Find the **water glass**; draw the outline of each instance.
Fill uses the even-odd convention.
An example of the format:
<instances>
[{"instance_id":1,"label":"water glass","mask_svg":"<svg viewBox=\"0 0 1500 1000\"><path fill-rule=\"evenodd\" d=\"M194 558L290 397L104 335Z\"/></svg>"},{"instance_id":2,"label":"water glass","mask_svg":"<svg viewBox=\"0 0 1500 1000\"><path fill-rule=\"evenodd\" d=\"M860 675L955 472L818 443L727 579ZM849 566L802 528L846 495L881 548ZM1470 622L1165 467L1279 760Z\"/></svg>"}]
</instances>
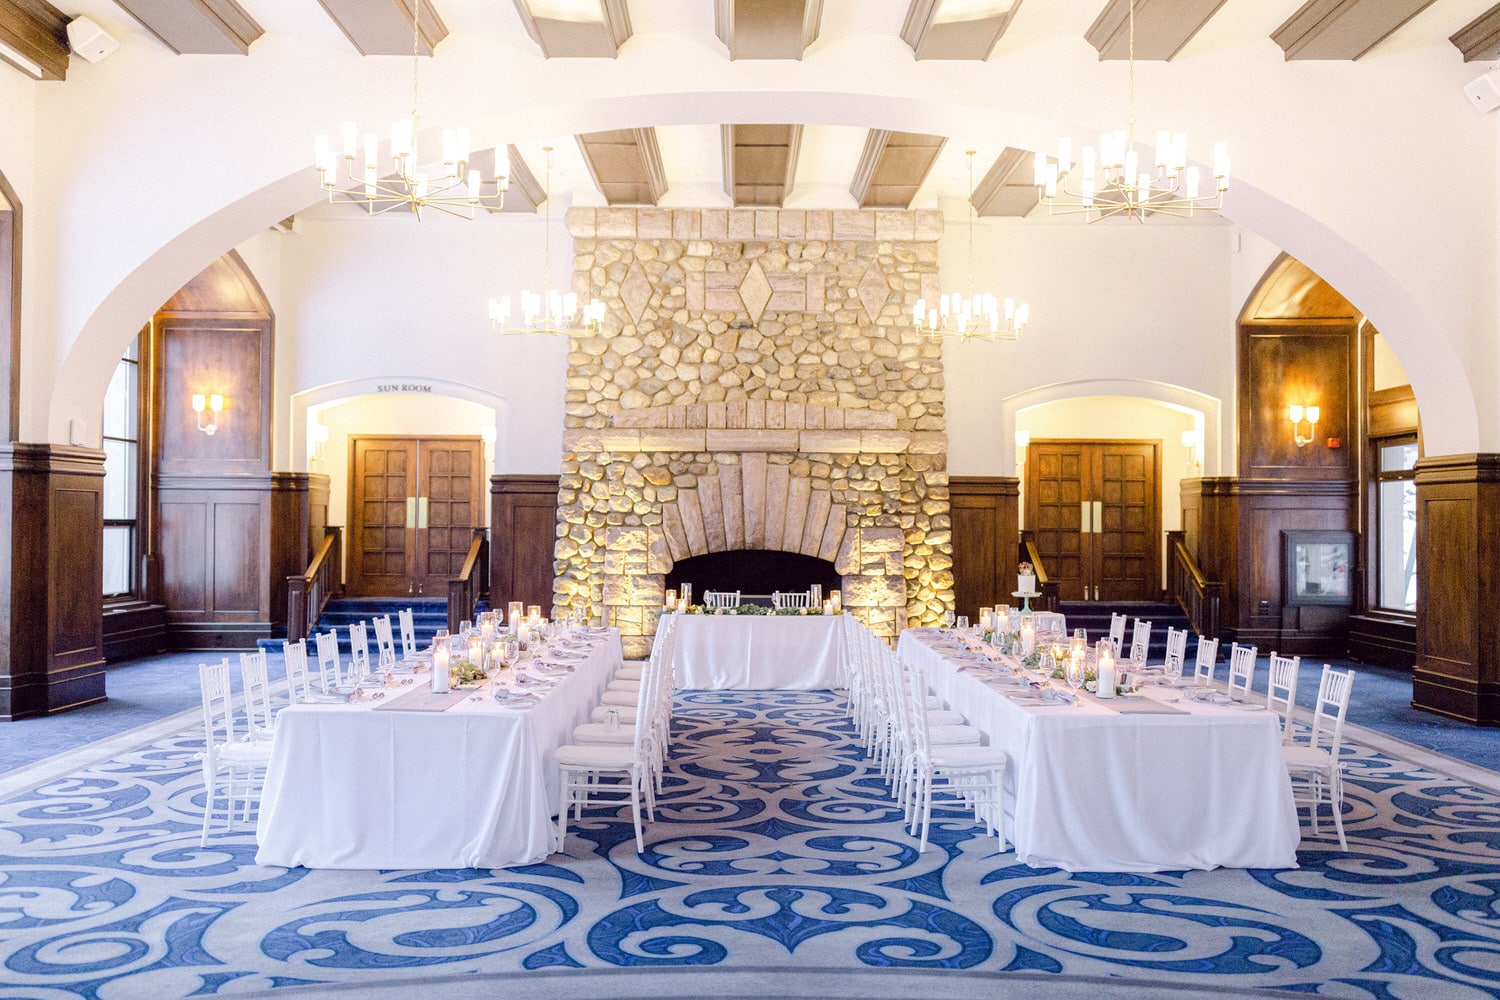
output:
<instances>
[{"instance_id":1,"label":"water glass","mask_svg":"<svg viewBox=\"0 0 1500 1000\"><path fill-rule=\"evenodd\" d=\"M967 630L969 627L969 618L966 616L957 616L956 622L958 630Z\"/></svg>"},{"instance_id":2,"label":"water glass","mask_svg":"<svg viewBox=\"0 0 1500 1000\"><path fill-rule=\"evenodd\" d=\"M1074 692L1076 698L1079 691L1083 686L1085 681L1085 665L1082 658L1071 657L1066 661L1065 672L1065 679Z\"/></svg>"}]
</instances>

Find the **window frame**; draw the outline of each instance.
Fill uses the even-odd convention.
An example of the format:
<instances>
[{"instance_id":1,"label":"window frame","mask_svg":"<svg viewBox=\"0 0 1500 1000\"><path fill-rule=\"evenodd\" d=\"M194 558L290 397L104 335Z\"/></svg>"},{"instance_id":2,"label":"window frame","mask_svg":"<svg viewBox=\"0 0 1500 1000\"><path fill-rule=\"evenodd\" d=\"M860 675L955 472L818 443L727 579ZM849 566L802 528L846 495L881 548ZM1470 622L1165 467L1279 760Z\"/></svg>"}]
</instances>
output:
<instances>
[{"instance_id":1,"label":"window frame","mask_svg":"<svg viewBox=\"0 0 1500 1000\"><path fill-rule=\"evenodd\" d=\"M1382 486L1389 482L1415 482L1416 468L1388 470L1382 468L1381 457L1384 448L1408 445L1418 448L1418 459L1421 455L1419 435L1414 431L1369 438L1371 461L1369 480L1370 526L1370 566L1369 611L1384 617L1408 619L1415 622L1418 609L1390 607L1382 603L1384 562L1382 520Z\"/></svg>"},{"instance_id":2,"label":"window frame","mask_svg":"<svg viewBox=\"0 0 1500 1000\"><path fill-rule=\"evenodd\" d=\"M147 599L148 582L145 578L144 557L148 547L145 535L150 526L150 403L153 382L149 356L149 327L138 335L117 364L133 364L135 368L135 414L134 439L106 434L101 420L101 448L106 441L126 441L134 448L135 495L134 516L129 518L101 518L103 528L128 527L131 531L129 550L129 581L127 590L116 593L104 593L101 580L101 600L106 610L145 603Z\"/></svg>"}]
</instances>

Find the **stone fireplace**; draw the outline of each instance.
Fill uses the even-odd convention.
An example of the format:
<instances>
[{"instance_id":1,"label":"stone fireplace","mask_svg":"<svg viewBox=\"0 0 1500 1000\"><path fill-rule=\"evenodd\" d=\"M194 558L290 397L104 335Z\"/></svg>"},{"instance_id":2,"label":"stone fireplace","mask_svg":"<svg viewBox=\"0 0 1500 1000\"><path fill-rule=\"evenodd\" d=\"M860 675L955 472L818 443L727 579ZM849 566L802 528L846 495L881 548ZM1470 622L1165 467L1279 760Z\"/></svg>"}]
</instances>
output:
<instances>
[{"instance_id":1,"label":"stone fireplace","mask_svg":"<svg viewBox=\"0 0 1500 1000\"><path fill-rule=\"evenodd\" d=\"M575 291L607 304L601 332L571 339L556 548L556 604L607 610L633 656L645 652L663 599L665 576L678 559L740 549L774 549L829 560L843 577L842 602L882 635L937 621L953 600L941 350L939 344L915 330L909 316L917 298L936 296L939 212L572 209L567 222L575 243Z\"/></svg>"}]
</instances>

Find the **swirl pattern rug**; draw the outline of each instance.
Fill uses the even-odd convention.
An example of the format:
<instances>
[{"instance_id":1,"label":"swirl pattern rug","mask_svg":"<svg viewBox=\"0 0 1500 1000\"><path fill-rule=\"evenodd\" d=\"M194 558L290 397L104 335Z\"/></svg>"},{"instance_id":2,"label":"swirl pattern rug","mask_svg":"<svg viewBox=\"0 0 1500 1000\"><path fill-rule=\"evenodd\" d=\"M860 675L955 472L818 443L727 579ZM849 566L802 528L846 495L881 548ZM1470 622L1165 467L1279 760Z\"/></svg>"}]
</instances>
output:
<instances>
[{"instance_id":1,"label":"swirl pattern rug","mask_svg":"<svg viewBox=\"0 0 1500 1000\"><path fill-rule=\"evenodd\" d=\"M433 977L615 967L795 967L812 970L892 968L1098 977L1191 988L1253 988L1344 997L1484 997L1500 995L1500 795L1347 742L1346 854L1339 851L1329 822L1315 840L1305 823L1299 870L1089 875L1026 867L958 812L939 812L928 852L919 855L883 785L854 740L841 697L827 692L689 692L678 698L667 786L643 856L636 854L627 810L594 809L570 827L566 853L521 869L355 872L256 867L253 832L220 833L198 847L203 794L194 732L160 740L0 803L0 996L168 999L327 984L396 984ZM1192 762L1163 762L1157 781Z\"/></svg>"}]
</instances>

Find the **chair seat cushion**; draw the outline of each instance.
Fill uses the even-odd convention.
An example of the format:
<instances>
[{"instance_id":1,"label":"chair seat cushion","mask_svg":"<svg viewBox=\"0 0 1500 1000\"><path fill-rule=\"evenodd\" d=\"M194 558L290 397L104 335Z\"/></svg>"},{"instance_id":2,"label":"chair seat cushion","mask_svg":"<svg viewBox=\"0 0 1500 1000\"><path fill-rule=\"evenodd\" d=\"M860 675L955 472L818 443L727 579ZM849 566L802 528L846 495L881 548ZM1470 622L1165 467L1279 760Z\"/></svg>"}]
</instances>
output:
<instances>
[{"instance_id":1,"label":"chair seat cushion","mask_svg":"<svg viewBox=\"0 0 1500 1000\"><path fill-rule=\"evenodd\" d=\"M981 734L979 730L973 727L965 725L950 725L933 727L929 725L928 735L930 746L978 745L981 741Z\"/></svg>"},{"instance_id":2,"label":"chair seat cushion","mask_svg":"<svg viewBox=\"0 0 1500 1000\"><path fill-rule=\"evenodd\" d=\"M947 710L929 711L927 715L929 730L939 727L954 726L961 726L966 724L966 719L960 712Z\"/></svg>"},{"instance_id":3,"label":"chair seat cushion","mask_svg":"<svg viewBox=\"0 0 1500 1000\"><path fill-rule=\"evenodd\" d=\"M598 723L606 722L610 711L617 711L621 725L629 725L635 722L637 711L634 707L614 706L601 705L594 708L591 713L591 721Z\"/></svg>"},{"instance_id":4,"label":"chair seat cushion","mask_svg":"<svg viewBox=\"0 0 1500 1000\"><path fill-rule=\"evenodd\" d=\"M643 678L644 666L632 666L628 665L619 669L613 677L617 680L639 680Z\"/></svg>"},{"instance_id":5,"label":"chair seat cushion","mask_svg":"<svg viewBox=\"0 0 1500 1000\"><path fill-rule=\"evenodd\" d=\"M617 679L609 682L606 690L613 691L636 692L640 689L641 682L638 680L625 680Z\"/></svg>"},{"instance_id":6,"label":"chair seat cushion","mask_svg":"<svg viewBox=\"0 0 1500 1000\"><path fill-rule=\"evenodd\" d=\"M603 705L634 707L639 700L639 691L627 691L607 690L602 695L600 700Z\"/></svg>"},{"instance_id":7,"label":"chair seat cushion","mask_svg":"<svg viewBox=\"0 0 1500 1000\"><path fill-rule=\"evenodd\" d=\"M216 751L216 757L222 763L263 766L269 763L273 743L265 741L255 741L253 742L240 742L221 744Z\"/></svg>"},{"instance_id":8,"label":"chair seat cushion","mask_svg":"<svg viewBox=\"0 0 1500 1000\"><path fill-rule=\"evenodd\" d=\"M1334 759L1326 749L1299 745L1297 746L1283 746L1284 758L1289 771L1331 773L1334 766Z\"/></svg>"},{"instance_id":9,"label":"chair seat cushion","mask_svg":"<svg viewBox=\"0 0 1500 1000\"><path fill-rule=\"evenodd\" d=\"M560 746L557 752L558 763L563 767L599 770L626 770L634 766L637 762L633 747L629 745L579 744Z\"/></svg>"},{"instance_id":10,"label":"chair seat cushion","mask_svg":"<svg viewBox=\"0 0 1500 1000\"><path fill-rule=\"evenodd\" d=\"M995 767L1004 767L1008 759L1007 755L997 748L977 746L955 746L949 747L934 748L931 755L934 765L940 770L973 770Z\"/></svg>"},{"instance_id":11,"label":"chair seat cushion","mask_svg":"<svg viewBox=\"0 0 1500 1000\"><path fill-rule=\"evenodd\" d=\"M634 726L622 724L617 726L612 726L607 723L585 723L574 728L571 738L575 744L633 744Z\"/></svg>"}]
</instances>

